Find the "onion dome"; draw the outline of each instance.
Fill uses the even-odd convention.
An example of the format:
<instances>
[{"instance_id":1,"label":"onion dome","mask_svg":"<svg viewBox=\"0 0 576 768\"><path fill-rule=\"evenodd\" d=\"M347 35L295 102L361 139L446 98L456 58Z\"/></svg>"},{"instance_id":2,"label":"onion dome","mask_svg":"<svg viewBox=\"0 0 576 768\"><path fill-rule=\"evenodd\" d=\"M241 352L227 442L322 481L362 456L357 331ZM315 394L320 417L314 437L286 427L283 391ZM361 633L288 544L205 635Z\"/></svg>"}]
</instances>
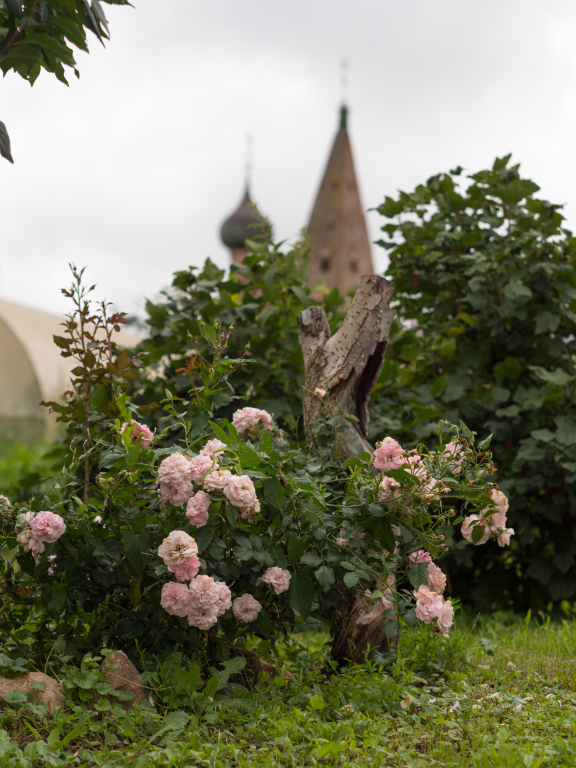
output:
<instances>
[{"instance_id":1,"label":"onion dome","mask_svg":"<svg viewBox=\"0 0 576 768\"><path fill-rule=\"evenodd\" d=\"M220 232L222 242L230 249L244 248L245 241L264 238L267 242L270 238L270 226L264 217L258 213L251 199L248 186L246 186L245 194L238 208L222 224Z\"/></svg>"}]
</instances>

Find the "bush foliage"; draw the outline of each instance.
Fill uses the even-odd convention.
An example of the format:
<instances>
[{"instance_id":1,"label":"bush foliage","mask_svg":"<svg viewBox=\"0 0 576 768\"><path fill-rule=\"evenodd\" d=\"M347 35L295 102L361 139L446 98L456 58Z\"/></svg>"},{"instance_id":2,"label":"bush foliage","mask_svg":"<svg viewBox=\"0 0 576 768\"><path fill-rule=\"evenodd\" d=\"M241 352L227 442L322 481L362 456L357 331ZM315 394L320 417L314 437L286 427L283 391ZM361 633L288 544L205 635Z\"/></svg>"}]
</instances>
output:
<instances>
[{"instance_id":1,"label":"bush foliage","mask_svg":"<svg viewBox=\"0 0 576 768\"><path fill-rule=\"evenodd\" d=\"M93 311L76 270L74 288L67 292L76 305L57 344L80 363L74 370L74 390L57 413L67 423L69 446L64 469L43 495L22 506L2 504L0 518L4 540L2 588L10 608L1 615L2 650L42 660L55 651L75 657L105 646L164 657L178 651L202 664L228 659L254 633L271 642L294 627L318 627L317 615L329 615L340 594L361 595L367 611L388 617L389 636L397 634L397 613L414 625L416 618L412 590L429 583L428 563L408 557L421 549L439 558L446 549L439 527L459 520L452 505L473 513L491 506L487 481L493 469L486 441L475 447L472 433L443 423L436 451L419 446L419 456L394 448L397 464L384 470L388 485L383 490L383 475L368 452L341 463L332 456L340 416L333 418L328 401L318 426L326 435L326 447L313 455L299 442L297 430L273 428L240 432L219 409L237 407L249 391L282 391L281 368L261 379L246 372L253 363L227 354L232 332L195 316L188 341L193 350L176 376L185 376L188 385L173 393L170 381L144 379L143 387L164 385L160 403L148 411L160 426L150 443L137 436L135 417L142 419L125 390L141 361L112 348L106 329L125 320L120 314L108 317L105 303ZM215 625L198 629L183 616L169 615L160 604L167 584L177 586L159 545L177 530L193 533L201 575L229 585L233 599L249 593L262 605L256 620L242 620L227 604ZM185 516L184 500L165 495L157 470L176 454L199 460L207 440L221 440L220 451L209 460L254 485L259 503L249 515L230 495L204 487L210 503L207 519L193 527ZM41 539L43 546L34 550L35 522L32 515L60 515L67 531ZM267 577L270 567L287 572L289 589L277 589ZM267 354L266 342L255 334L262 360ZM281 344L283 321L277 320L277 336ZM197 490L203 485L202 477L193 480ZM257 295L266 312L265 293ZM297 427L293 414L285 423Z\"/></svg>"},{"instance_id":2,"label":"bush foliage","mask_svg":"<svg viewBox=\"0 0 576 768\"><path fill-rule=\"evenodd\" d=\"M576 424L574 343L576 335L576 241L564 224L561 207L539 199L537 185L523 177L508 156L497 160L492 168L463 179L460 169L433 177L410 193L400 193L396 199L387 198L378 210L387 219L381 244L389 251L390 263L387 275L395 282L401 320L395 325L377 395L378 418L372 421L374 435L386 431L412 445L433 433L438 417L454 421L462 418L474 431L492 433L493 457L503 479L498 481L510 499L510 523L517 533L505 557L499 558L493 550L452 542L454 557L448 559L453 588L458 595L480 607L541 608L549 602L573 597L576 591Z\"/></svg>"}]
</instances>

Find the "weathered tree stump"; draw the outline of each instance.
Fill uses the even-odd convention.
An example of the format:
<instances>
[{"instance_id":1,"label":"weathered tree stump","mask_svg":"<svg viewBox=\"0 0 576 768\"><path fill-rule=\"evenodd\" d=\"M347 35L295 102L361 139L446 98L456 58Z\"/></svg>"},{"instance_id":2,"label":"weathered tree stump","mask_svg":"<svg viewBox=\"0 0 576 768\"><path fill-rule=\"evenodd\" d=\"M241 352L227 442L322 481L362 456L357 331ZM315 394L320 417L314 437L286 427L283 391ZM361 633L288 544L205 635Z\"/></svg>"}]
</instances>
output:
<instances>
[{"instance_id":1,"label":"weathered tree stump","mask_svg":"<svg viewBox=\"0 0 576 768\"><path fill-rule=\"evenodd\" d=\"M298 315L299 337L305 363L304 422L307 442L313 450L317 444L312 428L318 413L322 408L322 399L313 393L318 388L326 390L331 406L336 412L341 409L358 417L358 424L349 423L342 417L341 428L349 433L350 442L358 443L363 450L373 451L366 437L368 418L368 403L372 389L382 369L389 332L396 315L389 307L394 288L392 283L376 275L361 276L359 286L340 329L332 337L324 310L317 306L310 307ZM349 454L355 451L343 448Z\"/></svg>"},{"instance_id":2,"label":"weathered tree stump","mask_svg":"<svg viewBox=\"0 0 576 768\"><path fill-rule=\"evenodd\" d=\"M396 315L389 305L395 287L390 281L375 275L361 276L356 293L340 329L332 337L324 309L313 305L298 315L299 337L305 363L304 423L307 441L312 450L318 447L313 428L325 400L314 392L319 388L326 391L326 396L334 413L341 411L357 416L358 423L353 423L341 417L339 427L343 441L340 445L341 454L348 456L360 450L373 451L366 437L369 397L382 369L390 329ZM368 609L361 599L352 597L343 587L342 596L335 606L331 629L332 641L332 658L340 664L364 662L368 648L386 653L390 646L386 633L386 618L379 618L366 625L357 623L358 618Z\"/></svg>"}]
</instances>

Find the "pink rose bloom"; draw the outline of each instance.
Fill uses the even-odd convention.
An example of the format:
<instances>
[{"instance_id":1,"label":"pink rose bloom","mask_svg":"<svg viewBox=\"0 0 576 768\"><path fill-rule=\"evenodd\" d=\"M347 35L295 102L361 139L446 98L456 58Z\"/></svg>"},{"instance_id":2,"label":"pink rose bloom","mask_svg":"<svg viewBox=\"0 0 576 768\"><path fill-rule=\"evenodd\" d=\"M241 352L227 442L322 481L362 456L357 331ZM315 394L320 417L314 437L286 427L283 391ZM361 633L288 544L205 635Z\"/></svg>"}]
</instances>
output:
<instances>
[{"instance_id":1,"label":"pink rose bloom","mask_svg":"<svg viewBox=\"0 0 576 768\"><path fill-rule=\"evenodd\" d=\"M378 618L387 610L394 608L395 606L394 602L386 596L393 594L389 591L373 604L373 606L369 612L362 615L357 619L357 624L366 625L371 623ZM369 599L371 595L369 590L365 590L365 594Z\"/></svg>"},{"instance_id":2,"label":"pink rose bloom","mask_svg":"<svg viewBox=\"0 0 576 768\"><path fill-rule=\"evenodd\" d=\"M343 547L347 547L349 544L349 538L337 537L335 540L337 544ZM340 533L342 534L343 532L341 529Z\"/></svg>"},{"instance_id":3,"label":"pink rose bloom","mask_svg":"<svg viewBox=\"0 0 576 768\"><path fill-rule=\"evenodd\" d=\"M190 583L189 587L191 595L191 602L192 606L201 608L203 609L216 604L220 595L219 585L212 577L205 575L195 577Z\"/></svg>"},{"instance_id":4,"label":"pink rose bloom","mask_svg":"<svg viewBox=\"0 0 576 768\"><path fill-rule=\"evenodd\" d=\"M506 496L500 491L496 489L491 489L488 491L488 495L491 499L498 512L505 514L507 513L509 506L509 502Z\"/></svg>"},{"instance_id":5,"label":"pink rose bloom","mask_svg":"<svg viewBox=\"0 0 576 768\"><path fill-rule=\"evenodd\" d=\"M188 500L187 505L186 516L189 520L191 524L197 527L201 527L205 526L209 518L209 509L211 501L209 497L202 491L198 491L195 495Z\"/></svg>"},{"instance_id":6,"label":"pink rose bloom","mask_svg":"<svg viewBox=\"0 0 576 768\"><path fill-rule=\"evenodd\" d=\"M510 539L513 534L514 536L514 529L506 528L498 534L497 539L498 545L501 547L508 546L510 543Z\"/></svg>"},{"instance_id":7,"label":"pink rose bloom","mask_svg":"<svg viewBox=\"0 0 576 768\"><path fill-rule=\"evenodd\" d=\"M130 441L133 445L139 443L142 447L147 448L153 440L153 434L148 427L137 422L133 421L134 428L131 435ZM130 425L127 423L123 423L120 433L122 434Z\"/></svg>"},{"instance_id":8,"label":"pink rose bloom","mask_svg":"<svg viewBox=\"0 0 576 768\"><path fill-rule=\"evenodd\" d=\"M216 603L218 616L220 616L224 614L226 610L230 609L232 605L231 592L228 586L223 582L217 582L217 585L219 592L218 598Z\"/></svg>"},{"instance_id":9,"label":"pink rose bloom","mask_svg":"<svg viewBox=\"0 0 576 768\"><path fill-rule=\"evenodd\" d=\"M267 412L263 410L250 407L246 407L236 411L233 415L232 423L239 435L249 429L260 425L266 430L270 429L272 425L272 416Z\"/></svg>"},{"instance_id":10,"label":"pink rose bloom","mask_svg":"<svg viewBox=\"0 0 576 768\"><path fill-rule=\"evenodd\" d=\"M417 455L408 456L405 462L410 466L405 470L420 481L420 485L419 492L422 493L422 501L428 501L447 488L435 479L430 477L426 468L422 461L421 456Z\"/></svg>"},{"instance_id":11,"label":"pink rose bloom","mask_svg":"<svg viewBox=\"0 0 576 768\"><path fill-rule=\"evenodd\" d=\"M380 445L373 453L375 458L374 465L377 469L384 472L401 467L404 462L403 456L404 451L397 441L388 436L382 441Z\"/></svg>"},{"instance_id":12,"label":"pink rose bloom","mask_svg":"<svg viewBox=\"0 0 576 768\"><path fill-rule=\"evenodd\" d=\"M45 550L44 543L38 540L34 537L30 528L26 527L15 537L24 550L32 552L36 560L38 561L37 556Z\"/></svg>"},{"instance_id":13,"label":"pink rose bloom","mask_svg":"<svg viewBox=\"0 0 576 768\"><path fill-rule=\"evenodd\" d=\"M508 510L509 504L507 497L497 489L490 489L487 495L491 498L493 505L482 510L482 515L494 533L494 529L502 529L506 528L507 518L506 514Z\"/></svg>"},{"instance_id":14,"label":"pink rose bloom","mask_svg":"<svg viewBox=\"0 0 576 768\"><path fill-rule=\"evenodd\" d=\"M182 617L186 616L188 612L190 603L190 594L187 586L179 583L171 582L163 585L160 601L162 608L170 614Z\"/></svg>"},{"instance_id":15,"label":"pink rose bloom","mask_svg":"<svg viewBox=\"0 0 576 768\"><path fill-rule=\"evenodd\" d=\"M481 513L483 518L491 530L505 528L507 521L507 517L505 513L501 512L497 512L490 508L484 508Z\"/></svg>"},{"instance_id":16,"label":"pink rose bloom","mask_svg":"<svg viewBox=\"0 0 576 768\"><path fill-rule=\"evenodd\" d=\"M183 563L176 564L167 566L168 568L180 582L189 581L196 577L200 568L200 562L199 557L195 556L186 558Z\"/></svg>"},{"instance_id":17,"label":"pink rose bloom","mask_svg":"<svg viewBox=\"0 0 576 768\"><path fill-rule=\"evenodd\" d=\"M360 615L357 620L356 623L360 625L367 625L371 623L382 615L385 609L383 604L381 600L377 600L373 605L370 611L367 613Z\"/></svg>"},{"instance_id":18,"label":"pink rose bloom","mask_svg":"<svg viewBox=\"0 0 576 768\"><path fill-rule=\"evenodd\" d=\"M431 562L428 566L428 586L430 590L439 594L443 593L446 587L446 576L438 566Z\"/></svg>"},{"instance_id":19,"label":"pink rose bloom","mask_svg":"<svg viewBox=\"0 0 576 768\"><path fill-rule=\"evenodd\" d=\"M29 524L34 517L36 513L30 511L23 513L19 513L17 518L17 522L14 529L15 533L18 533L20 529L23 529L29 527Z\"/></svg>"},{"instance_id":20,"label":"pink rose bloom","mask_svg":"<svg viewBox=\"0 0 576 768\"><path fill-rule=\"evenodd\" d=\"M189 459L190 471L190 475L193 482L198 485L202 485L204 478L213 468L217 468L218 464L215 457L208 454L201 454Z\"/></svg>"},{"instance_id":21,"label":"pink rose bloom","mask_svg":"<svg viewBox=\"0 0 576 768\"><path fill-rule=\"evenodd\" d=\"M387 597L387 595L393 596L391 592L387 592L382 596L381 601L384 607L384 610L389 610L395 608L395 604L392 600Z\"/></svg>"},{"instance_id":22,"label":"pink rose bloom","mask_svg":"<svg viewBox=\"0 0 576 768\"><path fill-rule=\"evenodd\" d=\"M449 600L443 600L440 612L437 618L437 628L442 637L448 637L449 630L453 623L454 611L452 604Z\"/></svg>"},{"instance_id":23,"label":"pink rose bloom","mask_svg":"<svg viewBox=\"0 0 576 768\"><path fill-rule=\"evenodd\" d=\"M30 525L34 538L39 541L51 543L56 542L66 530L66 526L62 517L49 511L41 511L31 520Z\"/></svg>"},{"instance_id":24,"label":"pink rose bloom","mask_svg":"<svg viewBox=\"0 0 576 768\"><path fill-rule=\"evenodd\" d=\"M188 458L181 453L176 452L171 454L163 460L159 468L157 478L157 484L176 483L190 479L190 463Z\"/></svg>"},{"instance_id":25,"label":"pink rose bloom","mask_svg":"<svg viewBox=\"0 0 576 768\"><path fill-rule=\"evenodd\" d=\"M238 621L249 623L255 621L262 607L261 604L251 595L247 593L235 599L232 605L232 612Z\"/></svg>"},{"instance_id":26,"label":"pink rose bloom","mask_svg":"<svg viewBox=\"0 0 576 768\"><path fill-rule=\"evenodd\" d=\"M232 475L230 471L226 469L222 469L218 470L215 470L204 476L203 489L209 492L216 491L221 491L225 489Z\"/></svg>"},{"instance_id":27,"label":"pink rose bloom","mask_svg":"<svg viewBox=\"0 0 576 768\"><path fill-rule=\"evenodd\" d=\"M187 614L188 624L197 628L206 631L216 624L218 619L218 608L216 604L214 604L204 607L197 605L192 605Z\"/></svg>"},{"instance_id":28,"label":"pink rose bloom","mask_svg":"<svg viewBox=\"0 0 576 768\"><path fill-rule=\"evenodd\" d=\"M218 439L212 439L207 442L200 452L202 454L210 456L220 453L227 448L226 444Z\"/></svg>"},{"instance_id":29,"label":"pink rose bloom","mask_svg":"<svg viewBox=\"0 0 576 768\"><path fill-rule=\"evenodd\" d=\"M43 542L35 538L30 525L35 516L35 512L29 511L28 512L19 514L15 528L16 538L19 544L23 547L24 551L28 551L32 552L35 560L39 563L39 554L43 552L45 548Z\"/></svg>"},{"instance_id":30,"label":"pink rose bloom","mask_svg":"<svg viewBox=\"0 0 576 768\"><path fill-rule=\"evenodd\" d=\"M191 480L187 479L182 480L170 483L164 483L160 485L159 492L160 497L176 506L182 506L193 494L193 488Z\"/></svg>"},{"instance_id":31,"label":"pink rose bloom","mask_svg":"<svg viewBox=\"0 0 576 768\"><path fill-rule=\"evenodd\" d=\"M158 471L157 482L159 486L159 493L162 498L170 502L176 506L180 506L186 502L193 494L193 490L190 475L190 461L187 457L180 453L173 453L162 461Z\"/></svg>"},{"instance_id":32,"label":"pink rose bloom","mask_svg":"<svg viewBox=\"0 0 576 768\"><path fill-rule=\"evenodd\" d=\"M435 592L430 590L427 586L421 585L418 591L413 593L416 599L416 605L415 610L417 618L424 623L429 624L440 615L442 609L443 599L440 595Z\"/></svg>"},{"instance_id":33,"label":"pink rose bloom","mask_svg":"<svg viewBox=\"0 0 576 768\"><path fill-rule=\"evenodd\" d=\"M409 564L422 563L426 562L431 563L432 561L432 557L427 551L423 550L419 550L410 554L409 559Z\"/></svg>"},{"instance_id":34,"label":"pink rose bloom","mask_svg":"<svg viewBox=\"0 0 576 768\"><path fill-rule=\"evenodd\" d=\"M255 515L259 514L261 509L259 499L255 498L250 506L241 509L240 519L251 521Z\"/></svg>"},{"instance_id":35,"label":"pink rose bloom","mask_svg":"<svg viewBox=\"0 0 576 768\"><path fill-rule=\"evenodd\" d=\"M321 398L325 397L327 392L326 389L320 387L316 387L314 391L314 394Z\"/></svg>"},{"instance_id":36,"label":"pink rose bloom","mask_svg":"<svg viewBox=\"0 0 576 768\"><path fill-rule=\"evenodd\" d=\"M476 545L480 545L486 542L490 536L490 528L481 520L477 514L464 518L461 529L462 536L470 542ZM484 527L484 530L480 539L476 541L473 540L472 533L477 526Z\"/></svg>"},{"instance_id":37,"label":"pink rose bloom","mask_svg":"<svg viewBox=\"0 0 576 768\"><path fill-rule=\"evenodd\" d=\"M196 557L198 553L198 548L195 540L184 531L177 530L171 532L168 537L164 539L158 550L158 554L169 569L172 566L183 564L186 559Z\"/></svg>"},{"instance_id":38,"label":"pink rose bloom","mask_svg":"<svg viewBox=\"0 0 576 768\"><path fill-rule=\"evenodd\" d=\"M380 484L381 493L379 499L383 501L389 501L394 499L398 494L401 485L391 477L385 476Z\"/></svg>"},{"instance_id":39,"label":"pink rose bloom","mask_svg":"<svg viewBox=\"0 0 576 768\"><path fill-rule=\"evenodd\" d=\"M228 483L224 489L224 494L232 506L239 508L250 508L253 504L256 498L256 492L252 480L246 475L233 475L228 479Z\"/></svg>"},{"instance_id":40,"label":"pink rose bloom","mask_svg":"<svg viewBox=\"0 0 576 768\"><path fill-rule=\"evenodd\" d=\"M273 587L276 594L280 594L288 590L290 585L291 575L289 572L278 567L269 567L261 578L261 581L268 584Z\"/></svg>"},{"instance_id":41,"label":"pink rose bloom","mask_svg":"<svg viewBox=\"0 0 576 768\"><path fill-rule=\"evenodd\" d=\"M4 495L0 495L0 500L4 501L7 505L11 505L11 503L9 499Z\"/></svg>"},{"instance_id":42,"label":"pink rose bloom","mask_svg":"<svg viewBox=\"0 0 576 768\"><path fill-rule=\"evenodd\" d=\"M462 470L462 466L465 462L465 456L464 451L461 445L455 442L449 442L446 446L443 452L443 458L447 459L449 464L452 466L452 472L455 474L459 474Z\"/></svg>"}]
</instances>

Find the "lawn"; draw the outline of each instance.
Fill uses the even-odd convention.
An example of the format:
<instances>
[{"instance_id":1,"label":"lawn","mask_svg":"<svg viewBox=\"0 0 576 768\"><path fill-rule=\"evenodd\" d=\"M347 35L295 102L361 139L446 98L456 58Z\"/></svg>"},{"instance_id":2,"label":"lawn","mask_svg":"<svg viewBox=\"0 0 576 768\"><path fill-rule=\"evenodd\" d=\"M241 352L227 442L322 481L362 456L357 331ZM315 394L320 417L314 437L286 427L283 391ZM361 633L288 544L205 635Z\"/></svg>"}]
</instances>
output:
<instances>
[{"instance_id":1,"label":"lawn","mask_svg":"<svg viewBox=\"0 0 576 768\"><path fill-rule=\"evenodd\" d=\"M449 640L430 636L428 628L404 630L397 653L381 660L384 664L351 668L334 675L327 664L327 635L321 632L297 635L278 649L276 660L279 675L233 697L216 695L213 700L201 693L176 700L177 710L146 705L136 710L99 713L74 703L47 719L38 705L13 706L0 714L0 767L5 768L48 766L106 766L140 768L151 766L268 766L276 768L294 766L525 766L576 766L576 625L571 619L560 623L501 615L458 626ZM290 671L295 678L287 683L285 672ZM156 698L167 700L165 689Z\"/></svg>"}]
</instances>

